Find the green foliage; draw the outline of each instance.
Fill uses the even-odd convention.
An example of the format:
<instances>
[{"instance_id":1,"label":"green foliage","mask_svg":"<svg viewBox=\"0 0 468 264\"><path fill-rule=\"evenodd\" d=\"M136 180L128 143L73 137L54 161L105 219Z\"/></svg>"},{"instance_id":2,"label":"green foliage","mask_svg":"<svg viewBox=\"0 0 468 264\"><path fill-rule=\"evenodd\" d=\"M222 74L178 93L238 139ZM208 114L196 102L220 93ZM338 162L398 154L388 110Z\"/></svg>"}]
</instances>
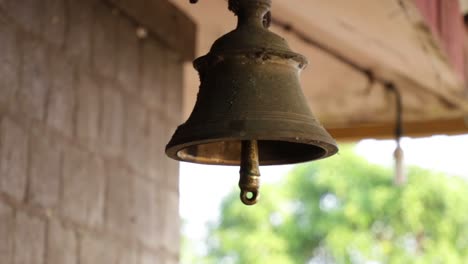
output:
<instances>
[{"instance_id":1,"label":"green foliage","mask_svg":"<svg viewBox=\"0 0 468 264\"><path fill-rule=\"evenodd\" d=\"M393 172L389 169L370 164L353 153L351 147L344 147L337 156L325 160L298 166L281 182L271 186L263 186L261 201L256 206L246 207L239 201L237 189L223 201L221 220L211 228L209 240L209 253L204 263L355 263L364 263L371 261L378 263L468 263L468 184L465 180L417 168L410 168L408 172L408 181L404 186L398 187L393 184Z\"/></svg>"},{"instance_id":2,"label":"green foliage","mask_svg":"<svg viewBox=\"0 0 468 264\"><path fill-rule=\"evenodd\" d=\"M288 254L288 248L287 241L282 238L279 227L274 222L275 218L281 218L281 213L276 207L274 197L280 192L273 186L265 186L264 191L270 195L262 197L262 201L261 206L246 207L239 202L239 195L237 191L230 194L225 200L222 206L222 219L220 223L211 229L211 236L209 242L210 255L211 263L260 263L283 264L294 263Z\"/></svg>"}]
</instances>

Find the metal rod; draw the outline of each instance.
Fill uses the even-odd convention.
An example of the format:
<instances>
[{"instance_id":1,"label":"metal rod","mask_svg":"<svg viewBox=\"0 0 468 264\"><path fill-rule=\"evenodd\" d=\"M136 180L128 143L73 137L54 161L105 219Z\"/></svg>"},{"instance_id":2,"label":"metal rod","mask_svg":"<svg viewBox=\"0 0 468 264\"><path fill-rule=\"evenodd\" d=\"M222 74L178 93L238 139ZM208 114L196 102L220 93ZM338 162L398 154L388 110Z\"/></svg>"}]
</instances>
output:
<instances>
[{"instance_id":1,"label":"metal rod","mask_svg":"<svg viewBox=\"0 0 468 264\"><path fill-rule=\"evenodd\" d=\"M406 179L404 164L403 159L404 161L404 154L403 150L401 146L401 138L403 134L402 109L402 99L401 94L397 88L395 87L393 83L385 83L385 88L395 94L396 115L395 124L395 132L396 148L394 152L395 166L395 175L394 182L397 186L401 186L405 183Z\"/></svg>"},{"instance_id":2,"label":"metal rod","mask_svg":"<svg viewBox=\"0 0 468 264\"><path fill-rule=\"evenodd\" d=\"M259 197L260 177L259 166L258 149L257 140L248 140L246 141L242 141L241 156L240 175L239 186L241 190L240 198L243 203L247 205L253 205L257 203Z\"/></svg>"},{"instance_id":3,"label":"metal rod","mask_svg":"<svg viewBox=\"0 0 468 264\"><path fill-rule=\"evenodd\" d=\"M390 82L387 82L383 84L387 90L393 92L395 95L396 114L395 127L395 137L398 143L403 134L402 109L402 97L400 91L396 88L394 84Z\"/></svg>"}]
</instances>

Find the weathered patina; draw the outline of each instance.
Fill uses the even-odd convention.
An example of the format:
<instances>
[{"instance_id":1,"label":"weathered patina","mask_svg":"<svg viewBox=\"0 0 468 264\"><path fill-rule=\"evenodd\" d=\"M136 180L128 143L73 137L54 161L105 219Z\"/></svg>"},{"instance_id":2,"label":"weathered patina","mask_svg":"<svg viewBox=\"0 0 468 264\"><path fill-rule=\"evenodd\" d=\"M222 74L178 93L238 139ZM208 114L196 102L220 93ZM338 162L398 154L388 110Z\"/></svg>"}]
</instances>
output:
<instances>
[{"instance_id":1,"label":"weathered patina","mask_svg":"<svg viewBox=\"0 0 468 264\"><path fill-rule=\"evenodd\" d=\"M241 200L248 205L255 204L259 196L259 165L269 165L288 164L309 161L324 158L335 154L338 149L336 143L314 117L310 110L299 83L299 72L308 65L306 58L291 51L284 39L268 30L266 20L269 15L271 0L230 0L229 7L238 17L238 24L236 29L216 40L208 54L195 60L194 67L198 70L201 83L196 104L188 120L178 128L166 148L167 156L178 160L204 164L227 165L241 165L239 185L241 189Z\"/></svg>"}]
</instances>

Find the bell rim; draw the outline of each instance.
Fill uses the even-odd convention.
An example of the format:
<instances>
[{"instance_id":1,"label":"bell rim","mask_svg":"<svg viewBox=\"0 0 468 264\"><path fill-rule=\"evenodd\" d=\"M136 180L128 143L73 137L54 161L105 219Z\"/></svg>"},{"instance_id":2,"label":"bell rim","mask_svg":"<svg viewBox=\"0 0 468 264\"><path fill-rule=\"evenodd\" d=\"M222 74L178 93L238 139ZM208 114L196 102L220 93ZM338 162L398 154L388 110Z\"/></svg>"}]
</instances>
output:
<instances>
[{"instance_id":1,"label":"bell rim","mask_svg":"<svg viewBox=\"0 0 468 264\"><path fill-rule=\"evenodd\" d=\"M330 157L338 153L339 149L337 143L330 137L328 141L322 137L321 139L314 139L306 138L292 139L289 137L245 137L239 136L241 137L225 137L201 139L187 140L184 142L177 143L173 142L173 139L166 145L165 152L167 156L175 160L197 164L231 166L239 166L239 163L230 163L208 162L182 159L178 154L182 150L193 146L212 143L231 141L253 140L262 141L278 141L288 143L294 143L307 145L319 148L324 151L324 154L311 159L306 154L304 157L293 160L289 159L280 160L279 162L263 162L260 166L270 166L279 165L296 164L314 161Z\"/></svg>"}]
</instances>

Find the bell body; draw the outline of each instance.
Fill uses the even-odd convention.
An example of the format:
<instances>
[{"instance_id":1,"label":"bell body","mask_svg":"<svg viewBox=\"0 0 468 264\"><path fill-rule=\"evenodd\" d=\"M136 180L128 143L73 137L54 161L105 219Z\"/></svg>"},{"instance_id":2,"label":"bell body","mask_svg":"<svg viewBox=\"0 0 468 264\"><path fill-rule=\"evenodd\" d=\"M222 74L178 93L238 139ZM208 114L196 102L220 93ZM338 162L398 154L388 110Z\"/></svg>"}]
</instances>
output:
<instances>
[{"instance_id":1,"label":"bell body","mask_svg":"<svg viewBox=\"0 0 468 264\"><path fill-rule=\"evenodd\" d=\"M166 148L167 156L178 160L206 164L231 165L240 165L242 140L256 140L258 144L258 157L260 165L288 164L314 160L330 156L337 152L336 143L312 115L299 83L299 73L307 64L307 60L302 56L291 51L284 40L263 27L262 20L269 6L269 1L242 0L246 10L256 10L256 13L245 14L238 12L239 22L237 29L217 40L208 54L194 61L194 66L199 72L201 82L195 106L188 120L178 128ZM256 4L256 8L248 7Z\"/></svg>"}]
</instances>

